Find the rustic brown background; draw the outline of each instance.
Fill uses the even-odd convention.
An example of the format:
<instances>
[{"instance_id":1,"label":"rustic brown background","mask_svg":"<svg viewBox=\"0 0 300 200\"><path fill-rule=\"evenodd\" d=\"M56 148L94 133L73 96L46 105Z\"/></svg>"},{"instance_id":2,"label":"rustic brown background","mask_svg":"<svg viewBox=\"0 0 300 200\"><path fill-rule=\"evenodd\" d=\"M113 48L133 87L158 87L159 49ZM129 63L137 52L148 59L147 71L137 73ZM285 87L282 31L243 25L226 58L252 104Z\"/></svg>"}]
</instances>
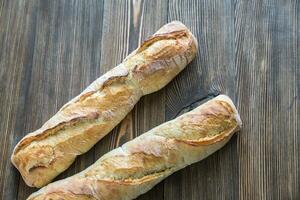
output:
<instances>
[{"instance_id":1,"label":"rustic brown background","mask_svg":"<svg viewBox=\"0 0 300 200\"><path fill-rule=\"evenodd\" d=\"M94 1L66 0L0 0L0 157L0 200L23 199L36 190L26 186L16 169L11 165L9 158L15 145L25 134L38 128L64 104L102 74L115 66L143 40L164 24L173 20L180 20L190 28L199 41L199 55L178 77L162 90L142 98L133 110L119 126L87 153L79 157L73 165L56 179L62 179L84 169L106 152L157 125L173 117L179 109L193 99L211 93L219 92L228 94L236 103L244 124L243 130L222 149L205 160L180 171L168 178L146 194L137 199L142 200L167 200L180 199L187 200L210 199L300 199L300 127L299 91L300 87L300 2L296 0L195 0L185 1L177 0L145 1L105 0Z\"/></svg>"}]
</instances>

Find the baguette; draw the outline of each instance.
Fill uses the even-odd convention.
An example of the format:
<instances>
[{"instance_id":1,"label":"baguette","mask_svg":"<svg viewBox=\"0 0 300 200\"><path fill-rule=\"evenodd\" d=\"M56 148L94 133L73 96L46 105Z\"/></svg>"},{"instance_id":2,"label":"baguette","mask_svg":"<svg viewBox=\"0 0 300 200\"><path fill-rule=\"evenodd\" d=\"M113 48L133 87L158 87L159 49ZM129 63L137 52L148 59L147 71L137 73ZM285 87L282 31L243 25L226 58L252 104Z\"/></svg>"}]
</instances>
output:
<instances>
[{"instance_id":1,"label":"baguette","mask_svg":"<svg viewBox=\"0 0 300 200\"><path fill-rule=\"evenodd\" d=\"M234 133L239 130L242 124L238 113L230 98L224 95L220 95L195 109L157 127L132 140L104 155L90 167L83 171L71 177L52 183L36 192L31 195L27 200L47 200L45 199L57 200L62 199L67 200L71 199L108 200L126 200L133 199L149 190L155 185L174 172L187 166L203 159L219 149L226 144Z\"/></svg>"},{"instance_id":2,"label":"baguette","mask_svg":"<svg viewBox=\"0 0 300 200\"><path fill-rule=\"evenodd\" d=\"M195 56L197 51L198 45L196 39L188 29L180 22L172 22L165 25L133 52L120 64L96 80L79 95L66 104L49 120L39 129L25 136L16 146L12 155L11 160L14 165L20 172L27 185L35 187L41 187L45 185L71 165L77 156L86 152L96 143L113 129L132 109L137 102L142 96L159 90L172 80Z\"/></svg>"}]
</instances>

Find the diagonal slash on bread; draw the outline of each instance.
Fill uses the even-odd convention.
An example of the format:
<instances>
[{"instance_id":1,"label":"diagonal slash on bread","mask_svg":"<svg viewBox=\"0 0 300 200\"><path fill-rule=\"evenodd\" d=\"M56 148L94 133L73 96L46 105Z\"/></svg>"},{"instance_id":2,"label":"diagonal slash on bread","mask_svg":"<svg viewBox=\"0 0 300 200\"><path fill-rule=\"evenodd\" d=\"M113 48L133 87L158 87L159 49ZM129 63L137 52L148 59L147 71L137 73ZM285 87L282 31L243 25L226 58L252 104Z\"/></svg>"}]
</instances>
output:
<instances>
[{"instance_id":1,"label":"diagonal slash on bread","mask_svg":"<svg viewBox=\"0 0 300 200\"><path fill-rule=\"evenodd\" d=\"M196 55L198 46L196 39L188 29L180 22L171 22L160 29L133 52L120 64L96 80L79 95L70 101L65 105L50 119L39 129L25 136L16 146L11 158L13 164L20 172L27 185L35 187L41 187L45 185L70 166L78 155L83 154L114 128L132 109L137 102L142 96L159 90L172 80Z\"/></svg>"},{"instance_id":2,"label":"diagonal slash on bread","mask_svg":"<svg viewBox=\"0 0 300 200\"><path fill-rule=\"evenodd\" d=\"M173 173L191 164L201 160L223 147L236 132L241 128L242 124L240 117L235 107L230 98L224 95L219 96L180 116L175 119L162 124L117 148L105 154L91 166L85 170L73 176L50 184L31 195L27 200L43 200L48 199L57 200L62 199L66 200L71 199L123 200L128 200L133 199L151 189L155 185Z\"/></svg>"}]
</instances>

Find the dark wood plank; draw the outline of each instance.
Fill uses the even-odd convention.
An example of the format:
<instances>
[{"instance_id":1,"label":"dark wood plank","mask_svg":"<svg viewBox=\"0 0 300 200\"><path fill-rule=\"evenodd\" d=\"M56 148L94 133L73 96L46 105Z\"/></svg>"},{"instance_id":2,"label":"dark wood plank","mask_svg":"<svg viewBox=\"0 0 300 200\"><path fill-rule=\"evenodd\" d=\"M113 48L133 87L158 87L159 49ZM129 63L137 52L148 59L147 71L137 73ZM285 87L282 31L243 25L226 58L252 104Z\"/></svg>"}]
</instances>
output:
<instances>
[{"instance_id":1,"label":"dark wood plank","mask_svg":"<svg viewBox=\"0 0 300 200\"><path fill-rule=\"evenodd\" d=\"M136 127L135 136L137 136L164 122L165 120L165 87L163 89L155 93L147 95L140 100L137 105L135 109L135 125ZM142 4L141 13L140 17L138 16L136 17L140 19L139 44L140 43L155 32L162 26L167 23L167 1L163 0L151 1L144 0ZM154 200L152 199L160 200L164 199L164 193L163 189L164 187L163 183L160 183L147 193L136 199L143 200Z\"/></svg>"},{"instance_id":2,"label":"dark wood plank","mask_svg":"<svg viewBox=\"0 0 300 200\"><path fill-rule=\"evenodd\" d=\"M167 22L167 13L162 12L166 9L167 3L166 1L121 1L105 1L104 11L103 34L102 40L101 73L104 73L118 64L131 52L136 49L143 40L151 35ZM164 90L148 95L142 98L132 111L113 131L100 141L95 147L95 155L96 159L102 156L103 154L116 147L141 134L164 121ZM161 184L145 195L138 198L140 199L163 199L163 185Z\"/></svg>"},{"instance_id":3,"label":"dark wood plank","mask_svg":"<svg viewBox=\"0 0 300 200\"><path fill-rule=\"evenodd\" d=\"M169 5L168 20L179 20L188 26L198 39L199 45L199 53L195 60L178 77L175 82L168 87L166 93L167 98L166 103L166 115L167 119L172 118L177 110L192 99L200 98L217 93L224 93L235 99L235 75L236 71L234 63L234 6L231 0L223 1L184 1L170 0ZM166 200L177 199L237 199L238 195L238 181L237 142L235 136L225 147L208 158L200 162L186 168L176 173L167 179L164 187Z\"/></svg>"},{"instance_id":4,"label":"dark wood plank","mask_svg":"<svg viewBox=\"0 0 300 200\"><path fill-rule=\"evenodd\" d=\"M1 130L6 133L0 135L4 147L3 157L7 158L6 162L1 164L2 177L0 198L5 199L24 199L35 190L27 186L9 161L13 146L26 134L38 128L47 120L66 102L78 94L91 82L96 79L99 72L102 27L103 1L91 1L87 2L79 1L5 1L2 10L0 24L5 22L2 17L7 17L7 24L1 24L1 35L3 40L1 48L1 68L6 70L1 71L1 75L6 96L5 102L1 108L1 119L6 119L5 122L10 124L1 123ZM75 164L59 177L59 179L69 176L84 169L94 162L94 153L90 152L76 160Z\"/></svg>"},{"instance_id":5,"label":"dark wood plank","mask_svg":"<svg viewBox=\"0 0 300 200\"><path fill-rule=\"evenodd\" d=\"M116 66L125 58L128 53L129 43L130 24L129 26L130 19L130 13L128 12L130 8L130 2L124 1L118 0L120 1L105 1L104 6L102 36L101 52L100 73L103 74ZM96 160L106 153L110 150L118 146L119 141L125 141L131 137L132 133L132 118L129 114L124 121L123 127L117 127L97 144L95 146L95 158ZM123 134L118 134L120 130Z\"/></svg>"},{"instance_id":6,"label":"dark wood plank","mask_svg":"<svg viewBox=\"0 0 300 200\"><path fill-rule=\"evenodd\" d=\"M183 1L175 0L165 1L161 0L95 1L64 0L58 1L37 0L21 1L0 0L0 156L0 199L24 199L35 190L26 186L16 169L10 163L9 159L14 145L27 133L38 128L57 111L59 107L75 96L90 83L102 74L114 67L144 39L168 21L179 20L186 24L199 40L199 55L181 74L164 89L156 93L143 97L133 110L122 123L85 155L80 156L72 166L56 179L67 177L84 169L109 150L139 135L166 120L174 118L183 107L198 99L205 99L219 93L227 93L237 105L244 123L243 130L236 136L221 150L203 161L186 168L172 175L149 192L137 199L299 199L300 190L299 155L300 138L299 131L300 76L299 51L300 3L296 0L259 1L233 0L218 1L192 0Z\"/></svg>"},{"instance_id":7,"label":"dark wood plank","mask_svg":"<svg viewBox=\"0 0 300 200\"><path fill-rule=\"evenodd\" d=\"M299 158L300 154L299 103L300 76L299 71L300 67L299 63L300 9L299 1L238 1L236 11L236 66L238 70L238 82L236 90L238 97L238 104L244 124L243 130L238 138L239 186L240 199L300 199L300 191Z\"/></svg>"},{"instance_id":8,"label":"dark wood plank","mask_svg":"<svg viewBox=\"0 0 300 200\"><path fill-rule=\"evenodd\" d=\"M25 129L25 124L28 118L26 111L30 103L28 100L28 93L30 81L32 62L32 57L34 53L33 48L35 37L36 14L37 6L34 4L27 4L24 2L2 1L0 4L0 85L0 120L0 154L1 158L0 165L0 199L16 199L18 194L19 178L20 180L19 174L10 163L10 156L15 144L22 136ZM31 13L31 15L27 15L27 13Z\"/></svg>"}]
</instances>

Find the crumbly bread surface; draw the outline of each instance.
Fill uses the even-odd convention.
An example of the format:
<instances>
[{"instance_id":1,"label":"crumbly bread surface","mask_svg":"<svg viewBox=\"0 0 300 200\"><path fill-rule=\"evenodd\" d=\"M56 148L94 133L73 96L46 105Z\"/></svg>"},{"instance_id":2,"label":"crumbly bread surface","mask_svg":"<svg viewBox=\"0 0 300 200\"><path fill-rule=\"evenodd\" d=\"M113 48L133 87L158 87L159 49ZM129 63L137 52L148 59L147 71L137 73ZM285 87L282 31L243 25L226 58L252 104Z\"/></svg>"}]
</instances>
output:
<instances>
[{"instance_id":1,"label":"crumbly bread surface","mask_svg":"<svg viewBox=\"0 0 300 200\"><path fill-rule=\"evenodd\" d=\"M20 172L27 185L35 187L41 187L45 185L71 165L77 156L86 152L96 143L107 134L130 112L141 96L154 92L162 88L169 82L195 57L197 50L197 41L189 30L181 22L172 22L164 26L127 57L123 62L96 80L86 89L79 95L66 104L49 120L39 129L25 136L16 146L11 158L12 162Z\"/></svg>"},{"instance_id":2,"label":"crumbly bread surface","mask_svg":"<svg viewBox=\"0 0 300 200\"><path fill-rule=\"evenodd\" d=\"M195 109L157 127L132 140L104 155L90 167L83 171L71 177L50 184L31 195L27 200L41 200L50 199L54 200L65 199L86 199L109 200L126 200L133 199L149 190L159 182L176 171L205 158L225 145L234 133L239 130L242 124L238 113L230 98L224 95L220 95Z\"/></svg>"}]
</instances>

